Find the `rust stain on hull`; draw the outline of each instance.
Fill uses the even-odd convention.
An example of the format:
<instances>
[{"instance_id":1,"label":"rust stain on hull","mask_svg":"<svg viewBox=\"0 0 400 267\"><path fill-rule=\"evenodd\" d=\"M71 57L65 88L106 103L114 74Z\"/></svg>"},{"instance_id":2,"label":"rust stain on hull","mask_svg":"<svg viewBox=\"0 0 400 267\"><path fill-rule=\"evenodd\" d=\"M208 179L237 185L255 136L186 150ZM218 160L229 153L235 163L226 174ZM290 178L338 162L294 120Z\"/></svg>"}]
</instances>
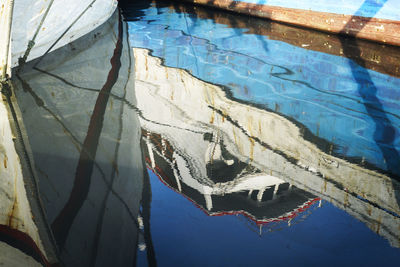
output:
<instances>
[{"instance_id":1,"label":"rust stain on hull","mask_svg":"<svg viewBox=\"0 0 400 267\"><path fill-rule=\"evenodd\" d=\"M7 225L11 227L12 227L13 223L13 220L15 216L14 215L16 209L17 203L17 198L15 198L13 204L12 208L9 214L8 215L8 220Z\"/></svg>"}]
</instances>

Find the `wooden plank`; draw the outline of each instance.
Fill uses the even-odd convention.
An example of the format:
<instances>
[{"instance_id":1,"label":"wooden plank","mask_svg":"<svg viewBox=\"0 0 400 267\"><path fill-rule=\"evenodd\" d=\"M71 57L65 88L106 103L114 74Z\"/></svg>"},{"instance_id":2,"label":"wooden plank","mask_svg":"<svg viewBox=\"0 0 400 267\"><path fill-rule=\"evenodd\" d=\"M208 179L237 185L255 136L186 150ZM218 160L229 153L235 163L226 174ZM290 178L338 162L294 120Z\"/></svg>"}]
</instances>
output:
<instances>
[{"instance_id":1,"label":"wooden plank","mask_svg":"<svg viewBox=\"0 0 400 267\"><path fill-rule=\"evenodd\" d=\"M400 21L385 19L346 15L324 12L264 5L228 0L182 0L190 3L204 5L227 10L258 17L265 18L290 24L305 27L316 29L322 31L341 34L393 45L400 46Z\"/></svg>"}]
</instances>

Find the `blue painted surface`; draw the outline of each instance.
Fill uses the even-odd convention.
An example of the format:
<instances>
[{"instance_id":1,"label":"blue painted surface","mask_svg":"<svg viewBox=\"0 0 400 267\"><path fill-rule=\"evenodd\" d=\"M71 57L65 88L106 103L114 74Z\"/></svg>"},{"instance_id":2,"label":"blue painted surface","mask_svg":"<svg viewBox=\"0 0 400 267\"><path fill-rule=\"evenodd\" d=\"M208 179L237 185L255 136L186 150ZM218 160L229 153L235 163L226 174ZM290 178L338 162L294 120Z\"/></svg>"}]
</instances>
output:
<instances>
[{"instance_id":1,"label":"blue painted surface","mask_svg":"<svg viewBox=\"0 0 400 267\"><path fill-rule=\"evenodd\" d=\"M266 5L307 10L340 14L361 16L395 20L400 20L400 1L396 0L320 0L317 1L313 0L304 0L300 1L296 0L239 0L238 2Z\"/></svg>"},{"instance_id":2,"label":"blue painted surface","mask_svg":"<svg viewBox=\"0 0 400 267\"><path fill-rule=\"evenodd\" d=\"M308 50L279 41L269 39L265 36L246 34L247 29L231 28L208 19L201 19L189 14L174 12L167 8L152 7L142 10L142 19L129 23L130 39L132 46L145 48L153 50L153 55L162 58L166 66L181 68L189 71L195 76L205 81L225 86L235 99L276 111L307 128L312 134L335 144L335 152L343 157L363 159L381 169L400 175L399 155L400 151L400 79L366 69L346 57L336 56Z\"/></svg>"}]
</instances>

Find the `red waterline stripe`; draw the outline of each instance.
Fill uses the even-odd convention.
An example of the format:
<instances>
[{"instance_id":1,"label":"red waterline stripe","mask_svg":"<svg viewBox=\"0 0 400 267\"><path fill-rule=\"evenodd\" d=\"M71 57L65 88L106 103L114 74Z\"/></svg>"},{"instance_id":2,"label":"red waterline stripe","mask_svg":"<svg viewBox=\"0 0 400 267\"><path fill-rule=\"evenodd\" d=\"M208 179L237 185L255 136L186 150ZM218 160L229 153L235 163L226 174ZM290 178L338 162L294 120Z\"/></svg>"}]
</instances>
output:
<instances>
[{"instance_id":1,"label":"red waterline stripe","mask_svg":"<svg viewBox=\"0 0 400 267\"><path fill-rule=\"evenodd\" d=\"M30 256L38 262L39 262L44 266L51 266L42 252L32 238L27 234L23 232L9 227L5 225L0 225L0 241L4 242L9 245L17 249Z\"/></svg>"},{"instance_id":2,"label":"red waterline stripe","mask_svg":"<svg viewBox=\"0 0 400 267\"><path fill-rule=\"evenodd\" d=\"M118 38L113 55L110 61L112 67L108 75L106 82L100 91L97 98L96 102L90 121L86 137L84 141L79 160L75 175L74 185L67 203L52 224L52 229L60 249L64 247L67 236L74 220L77 214L81 208L88 195L94 163L93 160L95 159L98 145L103 125L104 117L110 93L118 77L121 64L122 47L123 47L122 41L123 33L121 15L119 12Z\"/></svg>"},{"instance_id":3,"label":"red waterline stripe","mask_svg":"<svg viewBox=\"0 0 400 267\"><path fill-rule=\"evenodd\" d=\"M154 169L150 167L151 163L150 159L147 156L145 159L148 164L147 168L153 172L159 179L162 183L172 190L181 195L192 203L198 208L204 212L208 216L213 216L236 215L242 215L248 218L254 222L258 225L264 225L273 222L283 221L292 219L296 217L301 213L304 212L312 206L316 202L322 200L319 197L312 199L306 202L301 206L297 208L287 215L281 216L277 218L270 219L264 220L257 220L254 216L247 212L243 210L239 211L229 211L210 213L197 203L189 197L183 194L174 188L164 181L164 178L162 178L162 174L166 174L156 165Z\"/></svg>"}]
</instances>

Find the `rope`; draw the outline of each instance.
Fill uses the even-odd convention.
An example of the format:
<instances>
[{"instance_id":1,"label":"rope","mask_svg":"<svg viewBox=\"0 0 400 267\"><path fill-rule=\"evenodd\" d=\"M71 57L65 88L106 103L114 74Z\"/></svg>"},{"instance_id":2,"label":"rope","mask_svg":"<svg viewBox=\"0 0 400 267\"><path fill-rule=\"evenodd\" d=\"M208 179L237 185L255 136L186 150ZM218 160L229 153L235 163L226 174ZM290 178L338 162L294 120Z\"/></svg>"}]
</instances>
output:
<instances>
[{"instance_id":1,"label":"rope","mask_svg":"<svg viewBox=\"0 0 400 267\"><path fill-rule=\"evenodd\" d=\"M49 13L50 9L53 4L54 0L51 0L40 22L37 28L33 37L28 43L27 49L22 57L18 59L19 66L18 73L22 68L23 66L26 62L27 58L29 55L31 50L35 45L35 41L41 29L46 18Z\"/></svg>"},{"instance_id":2,"label":"rope","mask_svg":"<svg viewBox=\"0 0 400 267\"><path fill-rule=\"evenodd\" d=\"M54 47L65 35L74 25L92 6L97 0L93 0L82 12L71 24L71 25L67 27L67 28L57 39L46 51L40 59L34 66L35 67L42 61L43 57L49 53Z\"/></svg>"},{"instance_id":3,"label":"rope","mask_svg":"<svg viewBox=\"0 0 400 267\"><path fill-rule=\"evenodd\" d=\"M0 55L0 57L4 57L4 64L2 72L0 75L0 83L5 83L8 79L9 78L7 73L10 48L11 39L11 35L12 21L14 6L14 0L9 0L6 12L8 11L8 19L6 23L8 24L6 31L5 37L6 41L6 46L4 50L5 55Z\"/></svg>"},{"instance_id":4,"label":"rope","mask_svg":"<svg viewBox=\"0 0 400 267\"><path fill-rule=\"evenodd\" d=\"M45 20L54 1L55 0L51 0L51 1L48 6L36 31L32 39L28 43L28 45L23 57L18 59L19 63L19 67L17 71L17 72L21 71L29 55L31 50L35 45L35 41L40 30ZM65 35L75 24L93 5L97 0L93 0L79 15L66 29L56 40L46 51L42 56L41 59L34 65L36 66L40 63L44 56L48 54L54 47Z\"/></svg>"}]
</instances>

